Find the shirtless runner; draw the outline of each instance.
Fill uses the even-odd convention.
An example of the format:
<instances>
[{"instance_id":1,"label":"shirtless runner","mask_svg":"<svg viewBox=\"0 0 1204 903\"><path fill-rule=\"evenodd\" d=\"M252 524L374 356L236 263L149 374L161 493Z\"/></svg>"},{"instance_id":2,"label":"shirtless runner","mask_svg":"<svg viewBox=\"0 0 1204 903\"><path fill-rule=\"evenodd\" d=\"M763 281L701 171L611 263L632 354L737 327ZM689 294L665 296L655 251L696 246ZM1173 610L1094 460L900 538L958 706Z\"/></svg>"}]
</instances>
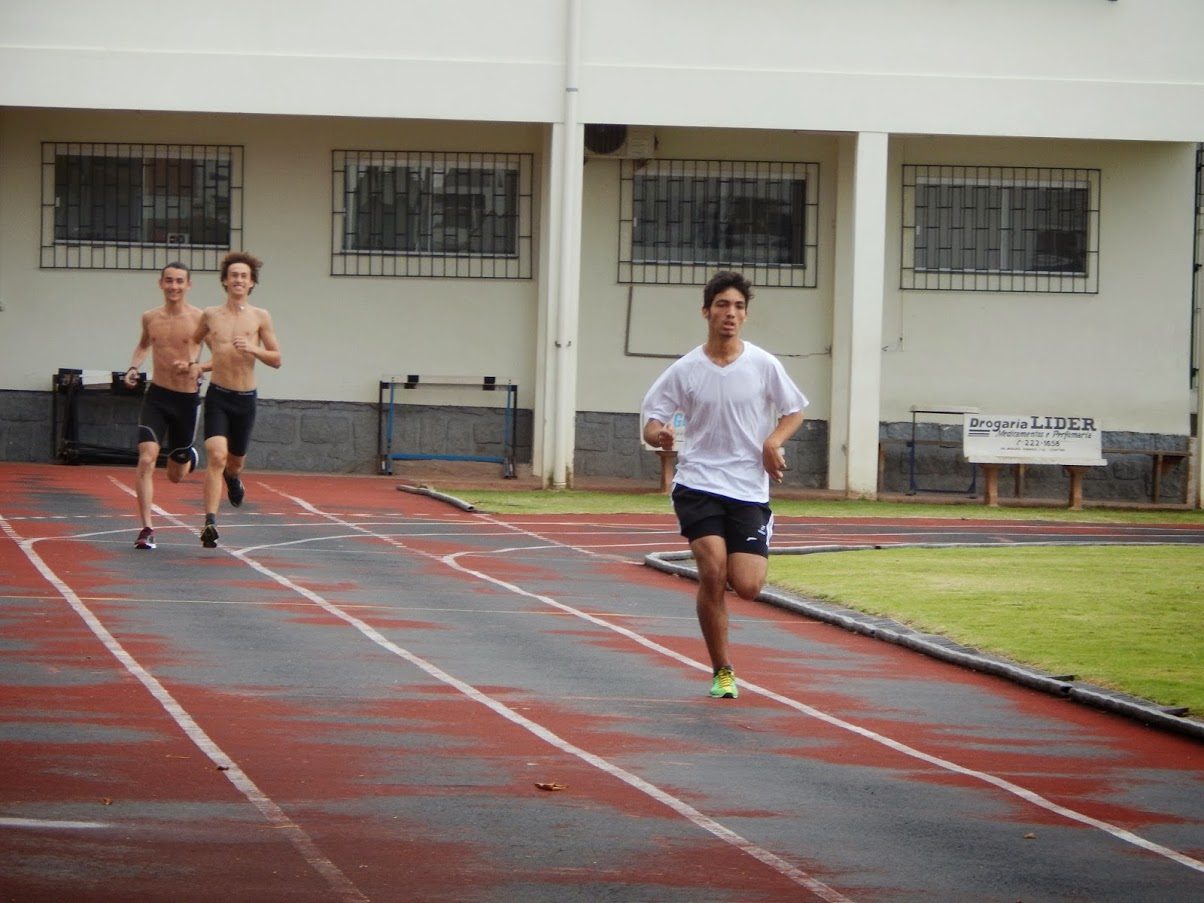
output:
<instances>
[{"instance_id":1,"label":"shirtless runner","mask_svg":"<svg viewBox=\"0 0 1204 903\"><path fill-rule=\"evenodd\" d=\"M222 259L220 278L227 295L225 304L205 309L193 338L196 343L205 342L210 350L211 382L206 394L204 417L207 466L204 484L205 520L201 535L202 546L214 549L219 536L215 522L224 481L231 506L240 507L246 493L241 480L256 412L255 362L260 361L274 368L280 368L282 360L270 313L249 303L249 296L257 284L261 261L246 252L231 252Z\"/></svg>"},{"instance_id":2,"label":"shirtless runner","mask_svg":"<svg viewBox=\"0 0 1204 903\"><path fill-rule=\"evenodd\" d=\"M193 446L200 400L198 388L203 367L196 362L200 346L194 337L202 317L202 311L187 301L187 294L191 286L189 269L183 264L176 262L167 265L161 272L158 282L164 301L163 305L146 311L141 315L141 333L122 381L133 389L138 385L140 367L150 353L152 360L152 373L143 398L139 415L136 493L141 529L134 546L143 551L157 548L152 522L154 473L161 450L167 449L166 473L170 482L177 483L197 466L197 452Z\"/></svg>"}]
</instances>

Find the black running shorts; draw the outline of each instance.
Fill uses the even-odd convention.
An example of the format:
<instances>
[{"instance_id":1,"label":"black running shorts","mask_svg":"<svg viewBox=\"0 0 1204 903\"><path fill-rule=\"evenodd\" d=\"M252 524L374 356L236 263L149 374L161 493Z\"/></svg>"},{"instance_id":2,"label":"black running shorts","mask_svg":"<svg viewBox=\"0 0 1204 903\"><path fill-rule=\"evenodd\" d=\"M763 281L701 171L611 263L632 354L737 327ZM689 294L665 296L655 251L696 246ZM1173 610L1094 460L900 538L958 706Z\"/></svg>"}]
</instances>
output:
<instances>
[{"instance_id":1,"label":"black running shorts","mask_svg":"<svg viewBox=\"0 0 1204 903\"><path fill-rule=\"evenodd\" d=\"M145 391L140 408L138 430L138 443L154 442L164 451L170 453L184 450L192 446L196 431L200 401L200 393L173 391L150 382Z\"/></svg>"},{"instance_id":2,"label":"black running shorts","mask_svg":"<svg viewBox=\"0 0 1204 903\"><path fill-rule=\"evenodd\" d=\"M743 501L690 489L679 485L674 488L672 498L674 509L680 523L682 535L692 542L702 536L715 535L724 537L728 553L743 552L768 557L773 525L773 513L767 504Z\"/></svg>"},{"instance_id":3,"label":"black running shorts","mask_svg":"<svg viewBox=\"0 0 1204 903\"><path fill-rule=\"evenodd\" d=\"M227 438L228 453L242 457L247 454L256 415L257 392L253 390L245 392L229 390L211 383L206 393L204 415L205 437L223 436Z\"/></svg>"}]
</instances>

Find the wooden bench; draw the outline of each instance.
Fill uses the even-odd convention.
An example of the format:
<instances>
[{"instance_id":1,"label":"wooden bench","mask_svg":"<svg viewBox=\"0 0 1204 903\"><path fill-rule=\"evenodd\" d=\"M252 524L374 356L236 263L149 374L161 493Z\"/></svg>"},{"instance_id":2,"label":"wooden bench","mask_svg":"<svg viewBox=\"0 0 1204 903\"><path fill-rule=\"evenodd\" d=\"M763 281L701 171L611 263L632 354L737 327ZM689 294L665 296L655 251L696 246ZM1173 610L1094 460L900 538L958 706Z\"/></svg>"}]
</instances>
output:
<instances>
[{"instance_id":1,"label":"wooden bench","mask_svg":"<svg viewBox=\"0 0 1204 903\"><path fill-rule=\"evenodd\" d=\"M1088 463L1061 462L1070 480L1069 504L1073 507L1081 507L1083 466L1101 466L1115 456L1137 455L1150 458L1152 463L1152 476L1149 500L1154 505L1162 502L1164 480L1185 461L1191 461L1192 453L1187 449L1173 450L1143 447L1108 447L1100 450L1101 460ZM909 495L917 491L915 468L915 453L920 448L959 449L963 443L951 438L923 439L916 438L915 414L921 409L913 408L912 438L887 437L879 439L878 458L878 487L880 492L885 482L887 450L889 446L901 446L908 451L909 475ZM984 489L988 504L998 504L999 467L1014 467L1013 485L1014 498L1025 499L1027 470L1032 462L1011 461L1006 463L996 460L989 465L982 465L986 485ZM1189 471L1183 479L1181 504L1190 504L1193 490L1193 474ZM976 495L975 470L965 494ZM959 490L925 490L930 491L955 492ZM952 407L941 411L947 413L954 411ZM1051 466L1060 462L1049 461L1045 463Z\"/></svg>"},{"instance_id":2,"label":"wooden bench","mask_svg":"<svg viewBox=\"0 0 1204 903\"><path fill-rule=\"evenodd\" d=\"M1150 457L1152 461L1152 479L1150 502L1158 505L1162 500L1162 480L1183 462L1191 457L1187 450L1173 451L1143 448L1105 448L1102 453L1106 459L1121 455L1133 455ZM1018 463L1007 466L1014 467L1013 492L1015 498L1024 499L1026 492L1026 480L1028 464ZM1181 503L1189 504L1190 482L1184 479ZM1075 478L1071 473L1072 484Z\"/></svg>"},{"instance_id":3,"label":"wooden bench","mask_svg":"<svg viewBox=\"0 0 1204 903\"><path fill-rule=\"evenodd\" d=\"M1023 475L1026 468L1034 465L1028 462L975 462L982 469L984 476L984 505L995 507L999 505L998 486L999 468L1006 466L1016 466L1016 498L1022 498L1023 482ZM1039 464L1035 466L1062 466L1070 478L1070 486L1068 496L1068 507L1072 510L1082 510L1082 476L1087 467L1102 466L1102 463L1085 463L1083 464L1061 464L1057 465Z\"/></svg>"},{"instance_id":4,"label":"wooden bench","mask_svg":"<svg viewBox=\"0 0 1204 903\"><path fill-rule=\"evenodd\" d=\"M997 412L965 416L963 438L966 460L981 466L985 475L985 503L992 506L998 505L998 474L1000 466L1017 465L1017 490L1022 490L1024 474L1020 466L1042 465L1062 467L1070 478L1069 507L1076 510L1082 508L1082 478L1085 467L1104 467L1109 462L1102 456L1101 433L1097 418L1085 412L1074 411L1050 414Z\"/></svg>"}]
</instances>

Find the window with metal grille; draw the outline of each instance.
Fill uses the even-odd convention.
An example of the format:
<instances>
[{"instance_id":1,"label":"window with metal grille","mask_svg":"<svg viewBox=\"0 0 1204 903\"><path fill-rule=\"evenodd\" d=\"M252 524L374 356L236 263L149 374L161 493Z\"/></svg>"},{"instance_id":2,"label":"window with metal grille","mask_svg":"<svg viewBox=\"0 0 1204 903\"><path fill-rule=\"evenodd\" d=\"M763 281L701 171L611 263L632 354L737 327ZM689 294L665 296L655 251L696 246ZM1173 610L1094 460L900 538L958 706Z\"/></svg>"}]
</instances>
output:
<instances>
[{"instance_id":1,"label":"window with metal grille","mask_svg":"<svg viewBox=\"0 0 1204 903\"><path fill-rule=\"evenodd\" d=\"M815 287L817 275L816 259L818 163L676 160L639 161L623 160L620 169L620 283L704 284L717 269L737 269L757 285Z\"/></svg>"},{"instance_id":2,"label":"window with metal grille","mask_svg":"<svg viewBox=\"0 0 1204 903\"><path fill-rule=\"evenodd\" d=\"M42 146L42 212L41 267L52 268L156 270L177 260L196 270L217 270L222 254L241 247L243 147L239 146L87 142L44 142Z\"/></svg>"},{"instance_id":3,"label":"window with metal grille","mask_svg":"<svg viewBox=\"0 0 1204 903\"><path fill-rule=\"evenodd\" d=\"M335 150L333 162L332 275L491 278L531 278L532 214L532 154L433 152L396 152Z\"/></svg>"},{"instance_id":4,"label":"window with metal grille","mask_svg":"<svg viewBox=\"0 0 1204 903\"><path fill-rule=\"evenodd\" d=\"M1074 168L990 167L940 165L904 165L903 170L902 289L1008 292L1091 293L1098 291L1099 170Z\"/></svg>"}]
</instances>

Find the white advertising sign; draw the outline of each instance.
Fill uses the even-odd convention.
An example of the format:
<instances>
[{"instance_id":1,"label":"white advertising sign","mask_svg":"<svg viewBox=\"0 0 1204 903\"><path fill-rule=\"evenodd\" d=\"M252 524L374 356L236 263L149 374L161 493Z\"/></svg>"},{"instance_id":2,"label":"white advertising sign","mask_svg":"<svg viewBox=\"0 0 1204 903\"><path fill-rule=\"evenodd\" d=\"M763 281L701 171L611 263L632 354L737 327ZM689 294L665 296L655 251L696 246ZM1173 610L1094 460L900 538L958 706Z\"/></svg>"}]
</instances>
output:
<instances>
[{"instance_id":1,"label":"white advertising sign","mask_svg":"<svg viewBox=\"0 0 1204 903\"><path fill-rule=\"evenodd\" d=\"M965 414L963 434L964 455L972 463L995 464L1011 464L1016 463L1097 466L1107 464L1101 455L1101 430L1095 417L1082 416Z\"/></svg>"}]
</instances>

